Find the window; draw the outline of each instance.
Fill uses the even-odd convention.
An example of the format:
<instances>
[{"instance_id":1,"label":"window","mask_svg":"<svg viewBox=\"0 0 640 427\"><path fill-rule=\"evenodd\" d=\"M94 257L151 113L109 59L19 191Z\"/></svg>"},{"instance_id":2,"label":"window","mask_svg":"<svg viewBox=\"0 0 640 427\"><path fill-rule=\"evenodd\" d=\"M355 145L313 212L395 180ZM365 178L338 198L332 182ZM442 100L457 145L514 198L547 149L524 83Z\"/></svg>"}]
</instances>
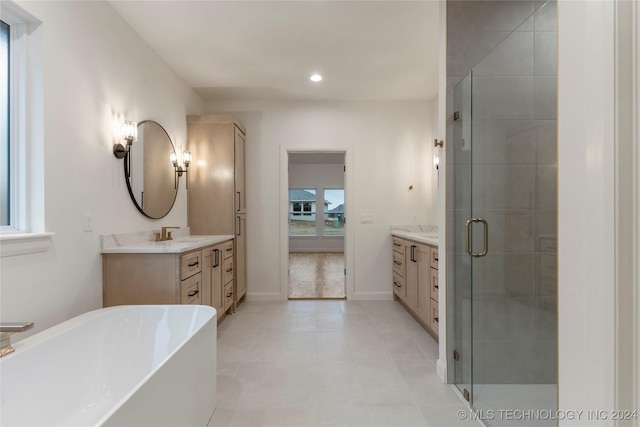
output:
<instances>
[{"instance_id":1,"label":"window","mask_svg":"<svg viewBox=\"0 0 640 427\"><path fill-rule=\"evenodd\" d=\"M9 132L10 128L9 104L10 100L10 53L9 49L10 31L10 27L5 21L0 21L0 172L0 226L6 227L11 225L10 184L11 169L10 158L10 136Z\"/></svg>"},{"instance_id":2,"label":"window","mask_svg":"<svg viewBox=\"0 0 640 427\"><path fill-rule=\"evenodd\" d=\"M289 189L289 232L290 236L313 236L317 235L316 226L316 189Z\"/></svg>"},{"instance_id":3,"label":"window","mask_svg":"<svg viewBox=\"0 0 640 427\"><path fill-rule=\"evenodd\" d=\"M289 189L289 236L344 236L345 213L344 204L344 188L333 189L323 189L320 192L315 189Z\"/></svg>"},{"instance_id":4,"label":"window","mask_svg":"<svg viewBox=\"0 0 640 427\"><path fill-rule=\"evenodd\" d=\"M45 251L51 246L51 237L54 233L45 233L44 202L44 179L43 94L42 29L38 20L12 2L3 2L0 11L0 217L0 256L5 257Z\"/></svg>"},{"instance_id":5,"label":"window","mask_svg":"<svg viewBox=\"0 0 640 427\"><path fill-rule=\"evenodd\" d=\"M345 213L344 204L344 189L324 189L324 193L325 205L323 235L326 236L344 236Z\"/></svg>"}]
</instances>

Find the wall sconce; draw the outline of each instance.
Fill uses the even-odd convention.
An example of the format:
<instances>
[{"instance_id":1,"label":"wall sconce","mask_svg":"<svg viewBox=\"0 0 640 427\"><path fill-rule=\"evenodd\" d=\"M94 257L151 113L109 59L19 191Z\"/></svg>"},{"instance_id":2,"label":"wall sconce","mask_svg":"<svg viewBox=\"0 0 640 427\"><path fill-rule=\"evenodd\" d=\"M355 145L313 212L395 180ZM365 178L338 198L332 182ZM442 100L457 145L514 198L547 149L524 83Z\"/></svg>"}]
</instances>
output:
<instances>
[{"instance_id":1,"label":"wall sconce","mask_svg":"<svg viewBox=\"0 0 640 427\"><path fill-rule=\"evenodd\" d=\"M433 162L436 169L437 170L439 170L439 166L440 160L438 153L437 152L434 156Z\"/></svg>"},{"instance_id":2,"label":"wall sconce","mask_svg":"<svg viewBox=\"0 0 640 427\"><path fill-rule=\"evenodd\" d=\"M442 140L438 141L438 139L434 139L434 146L435 148L442 147L443 147L444 143L444 141Z\"/></svg>"},{"instance_id":3,"label":"wall sconce","mask_svg":"<svg viewBox=\"0 0 640 427\"><path fill-rule=\"evenodd\" d=\"M131 146L137 139L137 123L132 121L124 121L121 126L121 133L120 138L127 142L125 147L120 143L114 144L113 148L113 152L116 158L120 159L124 158L129 151Z\"/></svg>"},{"instance_id":4,"label":"wall sconce","mask_svg":"<svg viewBox=\"0 0 640 427\"><path fill-rule=\"evenodd\" d=\"M182 157L184 168L180 165L179 165L176 153L173 150L170 154L170 160L175 170L175 188L177 188L178 178L184 174L188 173L188 168L191 162L191 153L188 151L184 151ZM188 174L186 178L186 189L188 189Z\"/></svg>"}]
</instances>

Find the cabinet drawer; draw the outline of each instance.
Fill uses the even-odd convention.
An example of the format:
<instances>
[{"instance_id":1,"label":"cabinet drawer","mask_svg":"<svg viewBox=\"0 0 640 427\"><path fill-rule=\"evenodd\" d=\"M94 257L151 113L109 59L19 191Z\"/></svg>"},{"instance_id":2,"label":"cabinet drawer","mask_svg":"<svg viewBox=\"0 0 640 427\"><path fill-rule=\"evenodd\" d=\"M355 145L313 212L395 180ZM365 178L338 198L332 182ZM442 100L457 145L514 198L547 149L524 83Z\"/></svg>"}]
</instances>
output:
<instances>
[{"instance_id":1,"label":"cabinet drawer","mask_svg":"<svg viewBox=\"0 0 640 427\"><path fill-rule=\"evenodd\" d=\"M201 257L202 251L197 251L180 256L180 273L181 281L201 271L202 258Z\"/></svg>"},{"instance_id":2,"label":"cabinet drawer","mask_svg":"<svg viewBox=\"0 0 640 427\"><path fill-rule=\"evenodd\" d=\"M403 277L399 275L394 272L393 277L393 288L394 292L396 295L404 297L406 293L405 286L405 281Z\"/></svg>"},{"instance_id":3,"label":"cabinet drawer","mask_svg":"<svg viewBox=\"0 0 640 427\"><path fill-rule=\"evenodd\" d=\"M438 270L431 268L431 297L435 302L439 301L439 291L438 274Z\"/></svg>"},{"instance_id":4,"label":"cabinet drawer","mask_svg":"<svg viewBox=\"0 0 640 427\"><path fill-rule=\"evenodd\" d=\"M223 271L223 283L227 283L233 279L233 269L234 267L233 258L228 258L224 260Z\"/></svg>"},{"instance_id":5,"label":"cabinet drawer","mask_svg":"<svg viewBox=\"0 0 640 427\"><path fill-rule=\"evenodd\" d=\"M402 255L404 255L404 243L402 239L395 237L393 237L393 249L394 251L399 253Z\"/></svg>"},{"instance_id":6,"label":"cabinet drawer","mask_svg":"<svg viewBox=\"0 0 640 427\"><path fill-rule=\"evenodd\" d=\"M201 292L202 290L201 273L199 273L185 280L181 281L180 288L180 304L201 304Z\"/></svg>"},{"instance_id":7,"label":"cabinet drawer","mask_svg":"<svg viewBox=\"0 0 640 427\"><path fill-rule=\"evenodd\" d=\"M227 310L232 305L233 301L233 282L228 282L224 287L224 309Z\"/></svg>"},{"instance_id":8,"label":"cabinet drawer","mask_svg":"<svg viewBox=\"0 0 640 427\"><path fill-rule=\"evenodd\" d=\"M438 302L433 300L431 302L431 328L436 335L438 334L439 328L439 321L438 306Z\"/></svg>"},{"instance_id":9,"label":"cabinet drawer","mask_svg":"<svg viewBox=\"0 0 640 427\"><path fill-rule=\"evenodd\" d=\"M233 251L234 247L233 245L233 241L229 241L224 243L224 260L233 256Z\"/></svg>"},{"instance_id":10,"label":"cabinet drawer","mask_svg":"<svg viewBox=\"0 0 640 427\"><path fill-rule=\"evenodd\" d=\"M401 254L395 251L393 253L393 272L403 277L405 276L404 255Z\"/></svg>"},{"instance_id":11,"label":"cabinet drawer","mask_svg":"<svg viewBox=\"0 0 640 427\"><path fill-rule=\"evenodd\" d=\"M432 268L437 269L438 269L438 259L439 261L438 252L438 248L436 247L430 247L431 261L430 263Z\"/></svg>"}]
</instances>

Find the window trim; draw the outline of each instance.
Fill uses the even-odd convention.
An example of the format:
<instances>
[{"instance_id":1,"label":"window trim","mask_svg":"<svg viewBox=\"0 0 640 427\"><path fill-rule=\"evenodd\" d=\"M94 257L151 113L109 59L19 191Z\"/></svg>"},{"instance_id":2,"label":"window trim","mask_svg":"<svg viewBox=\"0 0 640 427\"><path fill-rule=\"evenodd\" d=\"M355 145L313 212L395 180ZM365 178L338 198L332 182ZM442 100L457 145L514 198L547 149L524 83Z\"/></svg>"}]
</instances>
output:
<instances>
[{"instance_id":1,"label":"window trim","mask_svg":"<svg viewBox=\"0 0 640 427\"><path fill-rule=\"evenodd\" d=\"M38 28L41 22L10 1L5 0L0 14L3 21L10 25L10 131L10 225L0 227L0 257L47 251L52 243L53 233L45 232L44 209L44 165L42 128L44 121L43 117L42 56L42 31Z\"/></svg>"}]
</instances>

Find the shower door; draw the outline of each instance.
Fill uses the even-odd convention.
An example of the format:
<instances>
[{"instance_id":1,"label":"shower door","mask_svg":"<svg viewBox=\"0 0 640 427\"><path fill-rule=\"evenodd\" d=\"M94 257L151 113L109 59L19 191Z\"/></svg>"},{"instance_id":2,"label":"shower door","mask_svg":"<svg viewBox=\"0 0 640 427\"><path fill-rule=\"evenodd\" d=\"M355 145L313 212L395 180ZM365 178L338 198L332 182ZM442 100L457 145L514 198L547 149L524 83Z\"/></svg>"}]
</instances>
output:
<instances>
[{"instance_id":1,"label":"shower door","mask_svg":"<svg viewBox=\"0 0 640 427\"><path fill-rule=\"evenodd\" d=\"M449 93L447 105L450 111L446 114L454 119L449 123L449 142L447 146L447 219L450 223L449 230L454 230L447 246L448 254L447 273L448 281L451 285L448 299L453 308L449 310L448 325L453 325L453 330L448 334L449 340L448 364L452 369L454 381L460 392L469 400L473 398L472 367L472 342L473 332L471 295L472 297L472 263L466 252L465 234L460 231L465 229L466 221L472 216L471 183L472 170L471 165L471 72Z\"/></svg>"},{"instance_id":2,"label":"shower door","mask_svg":"<svg viewBox=\"0 0 640 427\"><path fill-rule=\"evenodd\" d=\"M522 420L497 419L502 410L557 410L557 266L556 247L557 199L556 120L556 51L555 2L548 2L494 48L452 90L448 100L451 104L447 158L447 220L450 231L448 238L448 288L450 292L450 332L448 361L454 382L475 409L494 414L495 419L485 419L486 425L522 425ZM553 425L553 420L531 420L531 426Z\"/></svg>"}]
</instances>

